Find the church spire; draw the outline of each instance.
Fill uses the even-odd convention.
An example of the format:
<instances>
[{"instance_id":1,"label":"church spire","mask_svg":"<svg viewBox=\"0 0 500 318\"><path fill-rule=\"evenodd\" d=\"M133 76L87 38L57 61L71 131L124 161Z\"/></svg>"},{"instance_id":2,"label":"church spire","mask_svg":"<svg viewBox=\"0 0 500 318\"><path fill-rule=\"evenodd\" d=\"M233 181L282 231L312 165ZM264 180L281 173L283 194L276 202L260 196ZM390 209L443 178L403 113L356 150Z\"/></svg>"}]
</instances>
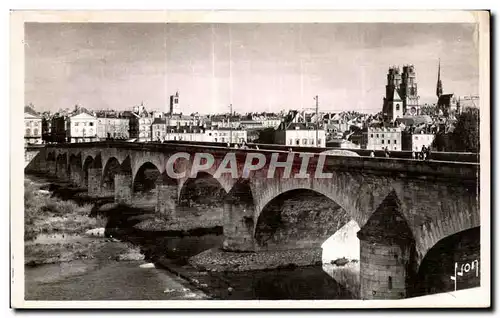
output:
<instances>
[{"instance_id":1,"label":"church spire","mask_svg":"<svg viewBox=\"0 0 500 318\"><path fill-rule=\"evenodd\" d=\"M440 77L440 60L439 58L438 71L438 77L437 81L436 94L438 98L442 95L443 91L442 84Z\"/></svg>"}]
</instances>

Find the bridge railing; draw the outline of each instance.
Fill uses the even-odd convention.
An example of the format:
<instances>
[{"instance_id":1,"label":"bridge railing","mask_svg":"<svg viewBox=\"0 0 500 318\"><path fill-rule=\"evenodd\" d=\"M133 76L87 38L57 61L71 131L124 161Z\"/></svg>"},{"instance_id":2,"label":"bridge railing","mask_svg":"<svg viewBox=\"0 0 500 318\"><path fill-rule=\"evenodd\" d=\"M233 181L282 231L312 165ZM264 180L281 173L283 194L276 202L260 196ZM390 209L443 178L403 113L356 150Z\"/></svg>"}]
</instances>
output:
<instances>
[{"instance_id":1,"label":"bridge railing","mask_svg":"<svg viewBox=\"0 0 500 318\"><path fill-rule=\"evenodd\" d=\"M207 148L216 148L227 149L228 147L226 143L208 142L174 141L167 141L163 143L157 142L136 142L114 141L102 141L99 142L64 144L70 147L85 147L88 145L95 145L99 143L100 147L107 145L114 147L120 147L117 145L122 145L125 147L141 147L144 145L174 145L179 146L183 145ZM249 148L263 150L284 151L288 152L290 149L294 152L317 153L332 150L340 150L353 152L364 157L369 157L372 151L367 149L351 149L331 147L304 147L290 146L271 144L265 144L247 143ZM480 163L480 157L478 153L448 152L441 152L433 151L431 154L431 159L437 161ZM412 159L412 151L390 151L390 158L408 159ZM380 150L374 150L375 157L385 157L384 151ZM235 143L231 143L229 147L234 148Z\"/></svg>"},{"instance_id":2,"label":"bridge railing","mask_svg":"<svg viewBox=\"0 0 500 318\"><path fill-rule=\"evenodd\" d=\"M351 156L327 155L325 163L326 169L333 167L337 170L353 171L356 170L371 171L374 173L414 175L419 178L438 177L452 178L457 180L477 183L480 168L477 162L427 160L429 161L393 157L387 158L382 156L373 158L362 156ZM196 143L144 143L105 141L101 142L49 145L48 148L90 148L97 147L101 149L114 148L140 151L159 152L185 152L190 153L201 152L210 153L216 157L222 158L230 151L236 152L236 157L241 157L240 160L249 152L259 152L264 154L268 159L274 153L281 153L279 161L286 161L286 154L290 152L282 148L286 147L259 147L259 150L253 149L232 149L223 144L211 145ZM310 153L314 155L326 150L325 148L310 148L316 151ZM300 153L307 153L308 148L304 148ZM297 156L294 164L300 161L300 158Z\"/></svg>"}]
</instances>

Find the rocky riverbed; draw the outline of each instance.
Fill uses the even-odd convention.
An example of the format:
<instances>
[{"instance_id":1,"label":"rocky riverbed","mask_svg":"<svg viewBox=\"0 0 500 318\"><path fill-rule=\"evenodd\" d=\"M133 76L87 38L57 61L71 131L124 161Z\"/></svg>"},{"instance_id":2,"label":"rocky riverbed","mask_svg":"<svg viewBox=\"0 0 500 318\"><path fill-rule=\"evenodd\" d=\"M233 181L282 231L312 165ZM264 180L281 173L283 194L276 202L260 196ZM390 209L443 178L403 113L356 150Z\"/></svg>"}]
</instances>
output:
<instances>
[{"instance_id":1,"label":"rocky riverbed","mask_svg":"<svg viewBox=\"0 0 500 318\"><path fill-rule=\"evenodd\" d=\"M25 253L26 267L26 299L257 299L347 299L358 298L354 288L346 289L331 277L339 277L349 267L348 275L356 275L356 262L348 259L347 263L331 265L329 271L324 268L321 249L310 249L255 253L228 253L221 250L223 239L219 210L205 209L204 214L199 210L179 210L174 220L164 220L154 215L154 194L134 201L135 206L125 206L112 203L112 198L103 198L91 206L85 192L78 191L65 184L47 184L35 178L28 181L27 190L31 188L26 205L27 212ZM197 214L195 219L188 213Z\"/></svg>"},{"instance_id":2,"label":"rocky riverbed","mask_svg":"<svg viewBox=\"0 0 500 318\"><path fill-rule=\"evenodd\" d=\"M101 300L124 299L136 300L149 299L206 299L206 295L184 280L147 262L139 247L128 242L105 236L106 217L99 215L90 217L93 206L89 204L79 204L74 201L62 199L47 189L54 187L43 179L32 176L25 179L25 246L24 250L25 268L25 300Z\"/></svg>"}]
</instances>

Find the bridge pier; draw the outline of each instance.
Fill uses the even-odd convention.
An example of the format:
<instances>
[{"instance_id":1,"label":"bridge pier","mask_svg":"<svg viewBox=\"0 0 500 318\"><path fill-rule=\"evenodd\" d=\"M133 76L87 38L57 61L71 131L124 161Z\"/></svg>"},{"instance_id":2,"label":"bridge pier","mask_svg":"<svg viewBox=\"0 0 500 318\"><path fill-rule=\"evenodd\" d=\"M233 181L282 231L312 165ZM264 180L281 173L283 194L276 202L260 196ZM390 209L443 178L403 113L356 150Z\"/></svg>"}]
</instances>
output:
<instances>
[{"instance_id":1,"label":"bridge pier","mask_svg":"<svg viewBox=\"0 0 500 318\"><path fill-rule=\"evenodd\" d=\"M361 299L401 299L407 297L407 284L409 255L409 248L395 244L391 244L365 240L360 242L360 291Z\"/></svg>"},{"instance_id":2,"label":"bridge pier","mask_svg":"<svg viewBox=\"0 0 500 318\"><path fill-rule=\"evenodd\" d=\"M58 179L63 180L67 180L68 178L68 174L67 172L66 165L62 163L57 163L57 172L56 174Z\"/></svg>"},{"instance_id":3,"label":"bridge pier","mask_svg":"<svg viewBox=\"0 0 500 318\"><path fill-rule=\"evenodd\" d=\"M56 170L57 172L56 163L55 161L51 161L49 160L46 165L47 167L47 171L50 176L56 176Z\"/></svg>"},{"instance_id":4,"label":"bridge pier","mask_svg":"<svg viewBox=\"0 0 500 318\"><path fill-rule=\"evenodd\" d=\"M89 196L97 197L101 195L102 192L101 188L102 168L89 168L88 175L88 192Z\"/></svg>"},{"instance_id":5,"label":"bridge pier","mask_svg":"<svg viewBox=\"0 0 500 318\"><path fill-rule=\"evenodd\" d=\"M157 214L158 214L162 217L167 218L171 218L175 217L175 214L177 203L178 188L176 184L173 185L169 184L156 183L157 197L157 202L155 210Z\"/></svg>"},{"instance_id":6,"label":"bridge pier","mask_svg":"<svg viewBox=\"0 0 500 318\"><path fill-rule=\"evenodd\" d=\"M75 185L79 187L82 186L83 183L82 172L77 170L73 167L70 172L70 181Z\"/></svg>"},{"instance_id":7,"label":"bridge pier","mask_svg":"<svg viewBox=\"0 0 500 318\"><path fill-rule=\"evenodd\" d=\"M115 203L131 204L132 199L132 191L133 193L132 184L132 174L118 173L114 175L114 197Z\"/></svg>"},{"instance_id":8,"label":"bridge pier","mask_svg":"<svg viewBox=\"0 0 500 318\"><path fill-rule=\"evenodd\" d=\"M402 299L408 296L408 287L414 279L415 271L415 243L412 232L401 213L401 204L395 192L391 192L383 201L357 235L360 240L360 291L361 299Z\"/></svg>"},{"instance_id":9,"label":"bridge pier","mask_svg":"<svg viewBox=\"0 0 500 318\"><path fill-rule=\"evenodd\" d=\"M254 223L253 218L253 207L247 204L240 204L236 202L229 201L224 203L224 213L223 217L224 221L223 232L224 236L223 249L230 251L254 251L255 249L253 234Z\"/></svg>"}]
</instances>

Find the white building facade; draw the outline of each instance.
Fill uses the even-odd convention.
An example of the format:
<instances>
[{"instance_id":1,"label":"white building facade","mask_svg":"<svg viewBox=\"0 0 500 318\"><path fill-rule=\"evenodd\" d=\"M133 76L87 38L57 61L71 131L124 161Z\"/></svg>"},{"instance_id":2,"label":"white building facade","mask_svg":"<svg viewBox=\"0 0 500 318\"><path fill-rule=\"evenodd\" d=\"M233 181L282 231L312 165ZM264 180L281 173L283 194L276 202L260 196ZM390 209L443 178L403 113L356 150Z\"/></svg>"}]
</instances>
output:
<instances>
[{"instance_id":1,"label":"white building facade","mask_svg":"<svg viewBox=\"0 0 500 318\"><path fill-rule=\"evenodd\" d=\"M24 116L25 134L24 138L25 140L25 144L42 144L42 117L35 112L35 111L28 107L25 108Z\"/></svg>"},{"instance_id":2,"label":"white building facade","mask_svg":"<svg viewBox=\"0 0 500 318\"><path fill-rule=\"evenodd\" d=\"M427 147L429 148L432 144L435 138L435 134L421 133L415 133L411 135L411 147L412 151L421 151L423 146Z\"/></svg>"},{"instance_id":3,"label":"white building facade","mask_svg":"<svg viewBox=\"0 0 500 318\"><path fill-rule=\"evenodd\" d=\"M97 118L90 114L83 112L69 117L68 134L69 139L71 143L86 142L91 142L97 140Z\"/></svg>"}]
</instances>

